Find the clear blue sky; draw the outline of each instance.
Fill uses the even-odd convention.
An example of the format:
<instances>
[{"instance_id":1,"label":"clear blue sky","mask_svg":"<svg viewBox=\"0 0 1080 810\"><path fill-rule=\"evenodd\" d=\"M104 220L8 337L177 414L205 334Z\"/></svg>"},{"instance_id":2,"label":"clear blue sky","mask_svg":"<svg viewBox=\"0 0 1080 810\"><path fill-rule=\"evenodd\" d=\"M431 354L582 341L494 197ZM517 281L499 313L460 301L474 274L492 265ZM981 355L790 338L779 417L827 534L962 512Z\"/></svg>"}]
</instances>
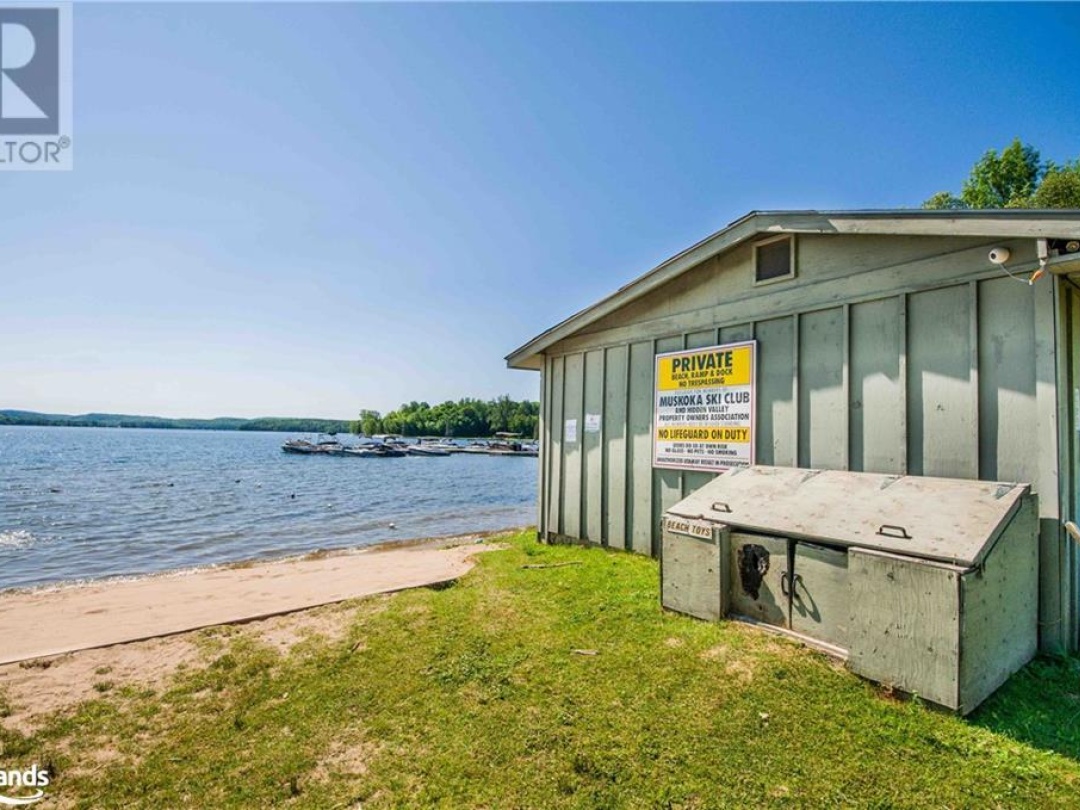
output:
<instances>
[{"instance_id":1,"label":"clear blue sky","mask_svg":"<svg viewBox=\"0 0 1080 810\"><path fill-rule=\"evenodd\" d=\"M185 416L299 415L350 418L361 408L388 410L406 400L538 395L538 375L505 370L501 357L527 339L751 209L913 207L936 190L956 189L979 154L1019 136L1056 160L1080 157L1080 7L1073 5L497 5L75 4L75 170L69 173L0 173L3 205L0 221L0 406L62 412L104 411Z\"/></svg>"}]
</instances>

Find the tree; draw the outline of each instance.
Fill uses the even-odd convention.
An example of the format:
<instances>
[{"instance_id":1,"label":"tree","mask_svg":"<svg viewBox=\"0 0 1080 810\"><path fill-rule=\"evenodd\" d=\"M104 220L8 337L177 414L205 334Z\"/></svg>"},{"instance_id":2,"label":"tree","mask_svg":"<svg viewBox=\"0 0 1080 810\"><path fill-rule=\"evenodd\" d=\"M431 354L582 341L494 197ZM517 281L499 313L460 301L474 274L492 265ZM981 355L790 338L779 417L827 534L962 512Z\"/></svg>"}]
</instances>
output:
<instances>
[{"instance_id":1,"label":"tree","mask_svg":"<svg viewBox=\"0 0 1080 810\"><path fill-rule=\"evenodd\" d=\"M516 402L506 394L488 402L468 398L457 401L448 401L432 406L425 402L404 403L400 408L381 417L377 411L361 411L359 420L353 423L355 429L369 436L375 433L399 433L407 436L444 435L460 437L483 437L507 430L532 438L537 436L539 420L539 403L527 401Z\"/></svg>"},{"instance_id":2,"label":"tree","mask_svg":"<svg viewBox=\"0 0 1080 810\"><path fill-rule=\"evenodd\" d=\"M994 150L988 150L974 166L968 179L964 182L961 197L968 207L978 209L1017 207L1033 196L1038 185L1042 171L1039 153L1034 147L1022 144L1017 137L1000 155Z\"/></svg>"},{"instance_id":3,"label":"tree","mask_svg":"<svg viewBox=\"0 0 1080 810\"><path fill-rule=\"evenodd\" d=\"M353 432L369 436L382 432L382 421L379 411L365 409L360 411L359 419L355 424Z\"/></svg>"},{"instance_id":4,"label":"tree","mask_svg":"<svg viewBox=\"0 0 1080 810\"><path fill-rule=\"evenodd\" d=\"M967 207L962 200L951 193L947 191L942 191L935 194L921 204L924 209L941 210L950 210L963 209Z\"/></svg>"},{"instance_id":5,"label":"tree","mask_svg":"<svg viewBox=\"0 0 1080 810\"><path fill-rule=\"evenodd\" d=\"M1042 163L1037 149L1016 139L999 154L995 149L988 150L973 166L959 197L947 191L937 192L922 204L923 209L951 210L964 209L1039 208L1067 208L1080 207L1080 160L1058 166L1052 162Z\"/></svg>"},{"instance_id":6,"label":"tree","mask_svg":"<svg viewBox=\"0 0 1080 810\"><path fill-rule=\"evenodd\" d=\"M1080 158L1061 166L1050 163L1032 200L1032 207L1049 209L1080 208Z\"/></svg>"}]
</instances>

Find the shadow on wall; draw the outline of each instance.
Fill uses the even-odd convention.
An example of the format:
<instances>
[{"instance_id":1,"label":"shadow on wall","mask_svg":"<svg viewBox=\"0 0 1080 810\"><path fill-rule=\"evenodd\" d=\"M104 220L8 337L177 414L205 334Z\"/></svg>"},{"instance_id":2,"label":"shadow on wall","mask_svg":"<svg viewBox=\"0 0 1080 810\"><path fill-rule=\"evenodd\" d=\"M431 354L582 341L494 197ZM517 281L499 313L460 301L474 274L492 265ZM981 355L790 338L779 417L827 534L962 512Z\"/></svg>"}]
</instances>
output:
<instances>
[{"instance_id":1,"label":"shadow on wall","mask_svg":"<svg viewBox=\"0 0 1080 810\"><path fill-rule=\"evenodd\" d=\"M968 718L973 724L1041 749L1051 750L1080 762L1080 656L1058 658L1044 657L1035 660L1012 677L1000 690Z\"/></svg>"}]
</instances>

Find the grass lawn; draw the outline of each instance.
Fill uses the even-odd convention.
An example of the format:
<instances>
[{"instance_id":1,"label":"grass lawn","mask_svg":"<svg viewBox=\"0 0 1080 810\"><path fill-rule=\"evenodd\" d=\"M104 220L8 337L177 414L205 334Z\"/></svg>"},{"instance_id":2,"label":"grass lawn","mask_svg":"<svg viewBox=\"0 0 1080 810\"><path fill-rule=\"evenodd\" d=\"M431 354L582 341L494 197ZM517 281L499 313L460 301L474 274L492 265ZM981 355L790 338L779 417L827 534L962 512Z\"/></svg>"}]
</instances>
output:
<instances>
[{"instance_id":1,"label":"grass lawn","mask_svg":"<svg viewBox=\"0 0 1080 810\"><path fill-rule=\"evenodd\" d=\"M974 716L963 720L911 701L899 701L818 653L737 623L710 624L662 612L658 603L658 565L650 559L595 549L540 546L527 534L507 539L510 549L482 555L477 568L452 587L412 591L354 602L345 639L310 638L283 654L233 627L202 632L209 665L190 668L156 691L105 687L99 697L53 717L32 736L2 731L3 767L35 762L53 767L48 806L100 808L426 807L606 808L809 807L1080 807L1080 660L1040 660L1018 675ZM522 568L528 564L566 562L562 567Z\"/></svg>"}]
</instances>

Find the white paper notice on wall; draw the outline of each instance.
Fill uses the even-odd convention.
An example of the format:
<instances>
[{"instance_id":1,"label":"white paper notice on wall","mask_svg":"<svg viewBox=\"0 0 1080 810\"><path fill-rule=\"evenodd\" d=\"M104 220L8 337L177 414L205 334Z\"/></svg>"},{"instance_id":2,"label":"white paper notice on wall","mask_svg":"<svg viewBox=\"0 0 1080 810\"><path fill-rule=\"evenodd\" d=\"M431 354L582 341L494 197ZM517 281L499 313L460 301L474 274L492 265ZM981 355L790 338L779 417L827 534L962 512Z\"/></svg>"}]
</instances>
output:
<instances>
[{"instance_id":1,"label":"white paper notice on wall","mask_svg":"<svg viewBox=\"0 0 1080 810\"><path fill-rule=\"evenodd\" d=\"M591 414L587 413L585 416L584 429L586 433L599 433L601 428L601 414Z\"/></svg>"},{"instance_id":2,"label":"white paper notice on wall","mask_svg":"<svg viewBox=\"0 0 1080 810\"><path fill-rule=\"evenodd\" d=\"M565 423L565 429L564 438L566 442L573 443L577 441L577 418L573 419L567 419Z\"/></svg>"}]
</instances>

